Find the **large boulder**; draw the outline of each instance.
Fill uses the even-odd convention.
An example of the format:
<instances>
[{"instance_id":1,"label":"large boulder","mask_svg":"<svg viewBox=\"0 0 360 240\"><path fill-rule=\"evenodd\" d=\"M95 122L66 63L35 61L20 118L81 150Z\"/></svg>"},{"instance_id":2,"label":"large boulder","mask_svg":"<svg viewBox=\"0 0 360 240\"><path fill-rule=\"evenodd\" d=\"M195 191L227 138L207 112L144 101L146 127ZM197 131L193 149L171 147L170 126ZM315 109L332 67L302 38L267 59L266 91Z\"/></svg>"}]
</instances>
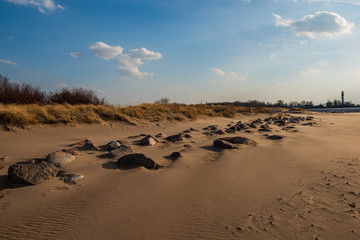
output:
<instances>
[{"instance_id":1,"label":"large boulder","mask_svg":"<svg viewBox=\"0 0 360 240\"><path fill-rule=\"evenodd\" d=\"M239 148L235 145L227 141L220 139L218 139L213 142L214 146L219 148L226 149L237 149Z\"/></svg>"},{"instance_id":2,"label":"large boulder","mask_svg":"<svg viewBox=\"0 0 360 240\"><path fill-rule=\"evenodd\" d=\"M232 137L220 138L220 140L224 140L229 142L233 144L241 144L250 145L254 145L258 144L253 140L245 137L236 136L238 137Z\"/></svg>"},{"instance_id":3,"label":"large boulder","mask_svg":"<svg viewBox=\"0 0 360 240\"><path fill-rule=\"evenodd\" d=\"M109 155L109 157L118 159L119 158L120 158L126 155L135 153L134 149L130 146L125 145L121 145L121 146L115 149L110 151L108 155Z\"/></svg>"},{"instance_id":4,"label":"large boulder","mask_svg":"<svg viewBox=\"0 0 360 240\"><path fill-rule=\"evenodd\" d=\"M8 178L16 183L25 184L29 184L34 185L39 183L43 181L51 179L56 176L59 170L56 166L50 163L43 161L39 162L33 161L24 162L15 164L10 166L8 170Z\"/></svg>"},{"instance_id":5,"label":"large boulder","mask_svg":"<svg viewBox=\"0 0 360 240\"><path fill-rule=\"evenodd\" d=\"M68 163L74 160L75 158L75 156L67 152L61 151L55 151L57 152L50 153L47 157L46 161L53 164L58 167L59 167L64 164Z\"/></svg>"},{"instance_id":6,"label":"large boulder","mask_svg":"<svg viewBox=\"0 0 360 240\"><path fill-rule=\"evenodd\" d=\"M133 154L129 154L119 158L117 162L119 166L123 166L132 167L141 166L146 168L150 170L156 170L162 167L162 166L158 164L148 157L146 155L142 154L135 153Z\"/></svg>"}]
</instances>

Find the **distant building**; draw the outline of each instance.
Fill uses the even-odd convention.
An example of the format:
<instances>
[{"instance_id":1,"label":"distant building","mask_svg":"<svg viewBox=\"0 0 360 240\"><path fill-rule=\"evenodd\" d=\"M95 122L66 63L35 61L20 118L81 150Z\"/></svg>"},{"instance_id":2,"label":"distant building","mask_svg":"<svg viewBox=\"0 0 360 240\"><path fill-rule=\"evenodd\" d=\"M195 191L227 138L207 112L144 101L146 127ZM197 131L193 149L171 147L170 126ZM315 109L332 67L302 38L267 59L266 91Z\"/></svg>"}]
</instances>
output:
<instances>
[{"instance_id":1,"label":"distant building","mask_svg":"<svg viewBox=\"0 0 360 240\"><path fill-rule=\"evenodd\" d=\"M341 94L341 104L344 105L344 91L342 91Z\"/></svg>"}]
</instances>

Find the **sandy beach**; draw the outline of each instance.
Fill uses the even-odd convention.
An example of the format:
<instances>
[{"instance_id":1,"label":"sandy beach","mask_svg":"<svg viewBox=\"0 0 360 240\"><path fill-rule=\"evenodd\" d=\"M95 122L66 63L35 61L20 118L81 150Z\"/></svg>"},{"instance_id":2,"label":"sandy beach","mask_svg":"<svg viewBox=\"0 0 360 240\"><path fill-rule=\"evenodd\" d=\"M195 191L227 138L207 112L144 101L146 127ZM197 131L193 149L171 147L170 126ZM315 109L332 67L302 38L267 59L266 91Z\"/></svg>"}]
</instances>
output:
<instances>
[{"instance_id":1,"label":"sandy beach","mask_svg":"<svg viewBox=\"0 0 360 240\"><path fill-rule=\"evenodd\" d=\"M359 149L360 139L359 113L334 114L326 113L290 114L296 116L313 116L314 125L302 125L310 121L285 125L295 127L286 129L282 126L271 125L271 132L260 132L255 128L248 132L240 131L218 135L202 128L217 124L219 129L225 129L239 121L246 122L268 118L269 114L239 115L235 118L203 118L195 121L144 123L135 126L119 123L115 123L69 126L40 126L15 132L2 130L0 134L0 157L7 156L0 163L3 167L0 171L0 239L360 239L360 233L360 153ZM121 170L117 168L116 159L108 158L106 150L80 151L81 155L71 162L63 165L60 169L68 173L82 174L84 178L70 185L57 177L39 184L26 186L12 183L8 178L8 167L17 162L46 157L49 153L66 148L72 144L87 138L100 147L114 140L128 141L137 153L143 153L165 168L157 170L149 170L142 167ZM220 149L213 146L213 141L224 136L242 136L256 141L257 145L238 145L238 149ZM138 141L144 137L139 134L156 136L160 132L163 136L155 146L139 146ZM164 142L165 137L186 131L191 128L198 131L189 131L190 137L175 143ZM174 161L169 158L172 152L180 152L184 156ZM264 134L284 136L279 140L269 140Z\"/></svg>"}]
</instances>

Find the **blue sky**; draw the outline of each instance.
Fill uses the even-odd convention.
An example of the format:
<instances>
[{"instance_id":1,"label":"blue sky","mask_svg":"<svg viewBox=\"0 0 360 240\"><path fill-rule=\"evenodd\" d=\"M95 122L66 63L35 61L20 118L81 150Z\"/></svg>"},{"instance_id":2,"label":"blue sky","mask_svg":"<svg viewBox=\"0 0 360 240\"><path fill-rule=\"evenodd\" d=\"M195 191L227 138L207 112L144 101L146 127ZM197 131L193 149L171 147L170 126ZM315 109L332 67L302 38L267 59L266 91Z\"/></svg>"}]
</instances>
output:
<instances>
[{"instance_id":1,"label":"blue sky","mask_svg":"<svg viewBox=\"0 0 360 240\"><path fill-rule=\"evenodd\" d=\"M150 0L0 0L0 73L8 76L11 80L24 82L48 91L64 87L83 87L95 90L99 95L107 98L110 103L123 105L154 101L167 96L173 101L184 103L247 100L257 100L274 102L281 99L287 102L291 101L312 100L317 103L340 98L340 91L345 90L345 99L360 104L360 0Z\"/></svg>"}]
</instances>

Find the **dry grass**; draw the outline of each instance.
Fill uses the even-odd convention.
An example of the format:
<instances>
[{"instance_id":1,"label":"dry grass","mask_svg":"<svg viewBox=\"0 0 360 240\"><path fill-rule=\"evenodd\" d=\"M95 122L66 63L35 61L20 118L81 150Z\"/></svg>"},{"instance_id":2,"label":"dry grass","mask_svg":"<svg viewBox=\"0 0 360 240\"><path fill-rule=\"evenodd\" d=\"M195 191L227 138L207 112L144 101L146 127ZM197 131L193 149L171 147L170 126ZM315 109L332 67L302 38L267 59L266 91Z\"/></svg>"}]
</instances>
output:
<instances>
[{"instance_id":1,"label":"dry grass","mask_svg":"<svg viewBox=\"0 0 360 240\"><path fill-rule=\"evenodd\" d=\"M101 123L105 121L120 121L135 124L137 120L157 121L170 120L177 120L179 121L188 119L193 120L202 117L233 117L238 113L267 113L272 111L266 108L251 108L228 105L204 105L206 104L193 105L175 104L142 104L135 106L117 107L110 105L89 105L51 104L46 105L30 104L23 105L7 104L0 104L0 123L4 125L11 125L21 127L25 127L30 125L45 124L62 124Z\"/></svg>"}]
</instances>

